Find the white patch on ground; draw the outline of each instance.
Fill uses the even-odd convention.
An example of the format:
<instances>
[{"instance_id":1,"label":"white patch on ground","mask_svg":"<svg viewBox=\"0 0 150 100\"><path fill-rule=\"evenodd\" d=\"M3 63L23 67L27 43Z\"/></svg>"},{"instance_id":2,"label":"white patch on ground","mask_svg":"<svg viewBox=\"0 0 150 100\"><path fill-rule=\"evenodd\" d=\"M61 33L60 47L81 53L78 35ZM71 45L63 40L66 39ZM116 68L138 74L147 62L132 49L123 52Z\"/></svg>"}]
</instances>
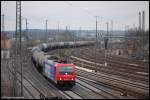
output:
<instances>
[{"instance_id":1,"label":"white patch on ground","mask_svg":"<svg viewBox=\"0 0 150 100\"><path fill-rule=\"evenodd\" d=\"M75 59L78 60L92 64L100 65L101 66L106 66L103 64L97 63L90 61L80 58L73 56L70 57Z\"/></svg>"},{"instance_id":2,"label":"white patch on ground","mask_svg":"<svg viewBox=\"0 0 150 100\"><path fill-rule=\"evenodd\" d=\"M9 59L10 57L10 51L8 50L1 50L1 59Z\"/></svg>"},{"instance_id":3,"label":"white patch on ground","mask_svg":"<svg viewBox=\"0 0 150 100\"><path fill-rule=\"evenodd\" d=\"M104 64L105 68L107 65L106 61Z\"/></svg>"},{"instance_id":4,"label":"white patch on ground","mask_svg":"<svg viewBox=\"0 0 150 100\"><path fill-rule=\"evenodd\" d=\"M26 49L31 50L33 49L33 47L29 47Z\"/></svg>"},{"instance_id":5,"label":"white patch on ground","mask_svg":"<svg viewBox=\"0 0 150 100\"><path fill-rule=\"evenodd\" d=\"M93 72L95 70L92 70L85 68L77 66L75 67L78 69L83 70L89 72Z\"/></svg>"},{"instance_id":6,"label":"white patch on ground","mask_svg":"<svg viewBox=\"0 0 150 100\"><path fill-rule=\"evenodd\" d=\"M138 64L130 64L128 65L138 66Z\"/></svg>"},{"instance_id":7,"label":"white patch on ground","mask_svg":"<svg viewBox=\"0 0 150 100\"><path fill-rule=\"evenodd\" d=\"M142 72L137 72L135 73L146 75L148 75L148 73Z\"/></svg>"}]
</instances>

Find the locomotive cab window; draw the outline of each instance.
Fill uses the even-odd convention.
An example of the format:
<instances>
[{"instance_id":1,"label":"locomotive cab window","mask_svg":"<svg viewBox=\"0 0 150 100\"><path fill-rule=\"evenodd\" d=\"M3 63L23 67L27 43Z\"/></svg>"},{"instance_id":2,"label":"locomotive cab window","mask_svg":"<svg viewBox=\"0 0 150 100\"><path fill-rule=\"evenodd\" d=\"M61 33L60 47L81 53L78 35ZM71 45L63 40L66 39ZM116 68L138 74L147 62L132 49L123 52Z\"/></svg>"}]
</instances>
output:
<instances>
[{"instance_id":1,"label":"locomotive cab window","mask_svg":"<svg viewBox=\"0 0 150 100\"><path fill-rule=\"evenodd\" d=\"M72 75L74 71L74 70L73 66L61 66L60 69L59 73L61 74L59 75Z\"/></svg>"}]
</instances>

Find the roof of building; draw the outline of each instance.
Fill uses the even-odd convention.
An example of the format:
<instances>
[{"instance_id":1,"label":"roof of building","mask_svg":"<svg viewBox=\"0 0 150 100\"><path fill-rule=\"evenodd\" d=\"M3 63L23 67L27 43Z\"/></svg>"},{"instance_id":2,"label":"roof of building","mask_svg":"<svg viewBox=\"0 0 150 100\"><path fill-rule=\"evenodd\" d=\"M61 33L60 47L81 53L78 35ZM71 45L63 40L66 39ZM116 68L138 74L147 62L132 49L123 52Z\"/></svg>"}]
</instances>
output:
<instances>
[{"instance_id":1,"label":"roof of building","mask_svg":"<svg viewBox=\"0 0 150 100\"><path fill-rule=\"evenodd\" d=\"M1 31L1 40L11 39L5 34L7 33L2 33Z\"/></svg>"}]
</instances>

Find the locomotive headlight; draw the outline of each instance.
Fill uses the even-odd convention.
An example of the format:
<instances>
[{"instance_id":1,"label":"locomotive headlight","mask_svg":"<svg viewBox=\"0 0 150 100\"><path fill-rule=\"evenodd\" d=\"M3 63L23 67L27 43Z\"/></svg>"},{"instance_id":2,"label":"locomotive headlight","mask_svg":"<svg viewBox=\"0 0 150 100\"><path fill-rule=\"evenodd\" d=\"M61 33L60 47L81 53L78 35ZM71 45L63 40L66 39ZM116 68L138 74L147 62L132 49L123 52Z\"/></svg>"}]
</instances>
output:
<instances>
[{"instance_id":1,"label":"locomotive headlight","mask_svg":"<svg viewBox=\"0 0 150 100\"><path fill-rule=\"evenodd\" d=\"M62 80L61 77L60 80Z\"/></svg>"},{"instance_id":2,"label":"locomotive headlight","mask_svg":"<svg viewBox=\"0 0 150 100\"><path fill-rule=\"evenodd\" d=\"M72 79L73 81L73 78Z\"/></svg>"}]
</instances>

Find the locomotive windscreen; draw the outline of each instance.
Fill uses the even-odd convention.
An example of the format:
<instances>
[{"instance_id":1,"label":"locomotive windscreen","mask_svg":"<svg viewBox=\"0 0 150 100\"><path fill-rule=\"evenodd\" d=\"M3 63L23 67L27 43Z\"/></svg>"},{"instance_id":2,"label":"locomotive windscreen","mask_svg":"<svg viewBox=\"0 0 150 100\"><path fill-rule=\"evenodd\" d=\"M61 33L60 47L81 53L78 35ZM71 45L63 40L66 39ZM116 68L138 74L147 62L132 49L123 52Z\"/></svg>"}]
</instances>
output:
<instances>
[{"instance_id":1,"label":"locomotive windscreen","mask_svg":"<svg viewBox=\"0 0 150 100\"><path fill-rule=\"evenodd\" d=\"M72 75L74 71L73 66L61 66L60 69L59 73L61 74L59 75Z\"/></svg>"}]
</instances>

